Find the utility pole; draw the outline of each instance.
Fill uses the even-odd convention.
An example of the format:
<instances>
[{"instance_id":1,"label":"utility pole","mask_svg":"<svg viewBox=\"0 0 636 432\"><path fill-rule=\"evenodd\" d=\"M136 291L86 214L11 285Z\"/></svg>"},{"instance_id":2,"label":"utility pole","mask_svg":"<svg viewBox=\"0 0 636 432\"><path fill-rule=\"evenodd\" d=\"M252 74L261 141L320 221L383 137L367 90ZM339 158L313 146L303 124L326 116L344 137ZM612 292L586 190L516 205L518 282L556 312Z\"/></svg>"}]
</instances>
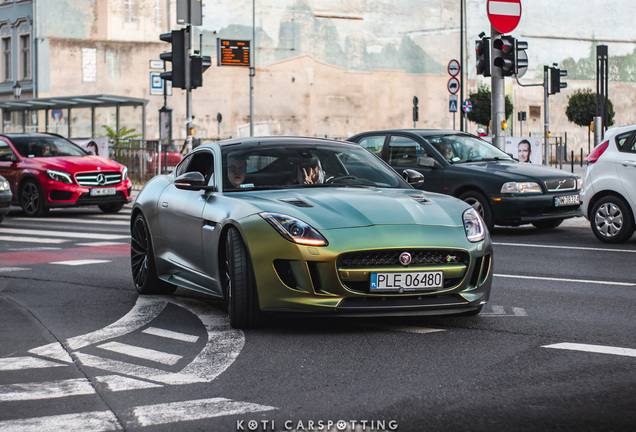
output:
<instances>
[{"instance_id":1,"label":"utility pole","mask_svg":"<svg viewBox=\"0 0 636 432\"><path fill-rule=\"evenodd\" d=\"M505 139L502 127L502 122L506 119L505 112L505 80L501 67L495 67L494 60L499 56L495 51L496 41L501 39L502 34L498 32L495 28L491 26L491 38L493 46L493 51L491 69L491 107L492 131L494 132L493 145L502 150L505 150Z\"/></svg>"}]
</instances>

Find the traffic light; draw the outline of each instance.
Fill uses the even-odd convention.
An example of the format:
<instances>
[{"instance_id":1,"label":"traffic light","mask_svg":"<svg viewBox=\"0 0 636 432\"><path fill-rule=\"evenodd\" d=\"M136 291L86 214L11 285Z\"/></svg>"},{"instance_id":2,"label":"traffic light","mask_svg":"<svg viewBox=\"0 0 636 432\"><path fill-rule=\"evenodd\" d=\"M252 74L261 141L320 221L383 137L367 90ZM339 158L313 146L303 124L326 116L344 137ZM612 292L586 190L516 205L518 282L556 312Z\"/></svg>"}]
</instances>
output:
<instances>
[{"instance_id":1,"label":"traffic light","mask_svg":"<svg viewBox=\"0 0 636 432\"><path fill-rule=\"evenodd\" d=\"M500 68L503 76L513 76L516 72L516 48L515 50L516 40L513 36L503 36L499 39L495 39L493 43L493 49L501 51L500 52L493 62L494 66Z\"/></svg>"},{"instance_id":2,"label":"traffic light","mask_svg":"<svg viewBox=\"0 0 636 432\"><path fill-rule=\"evenodd\" d=\"M520 55L521 51L525 54L525 51L528 47L528 43L525 41L520 41L515 39L515 65L514 74L517 75L520 69L527 68L528 66L528 62L527 55Z\"/></svg>"},{"instance_id":3,"label":"traffic light","mask_svg":"<svg viewBox=\"0 0 636 432\"><path fill-rule=\"evenodd\" d=\"M550 89L549 93L552 94L558 93L563 88L567 88L567 83L561 81L561 77L567 76L567 70L561 70L555 67L550 67Z\"/></svg>"},{"instance_id":4,"label":"traffic light","mask_svg":"<svg viewBox=\"0 0 636 432\"><path fill-rule=\"evenodd\" d=\"M485 77L491 76L490 65L490 37L485 37L475 41L476 59L476 71L478 75L482 75Z\"/></svg>"},{"instance_id":5,"label":"traffic light","mask_svg":"<svg viewBox=\"0 0 636 432\"><path fill-rule=\"evenodd\" d=\"M191 88L196 88L202 86L203 82L202 75L211 65L211 56L190 56L190 69L191 81L190 79Z\"/></svg>"},{"instance_id":6,"label":"traffic light","mask_svg":"<svg viewBox=\"0 0 636 432\"><path fill-rule=\"evenodd\" d=\"M185 70L186 52L185 48L186 36L186 28L179 30L174 30L169 33L164 33L160 35L160 40L171 43L171 51L162 53L160 55L160 59L168 62L172 62L172 70L160 74L161 78L172 82L172 86L177 88L186 89Z\"/></svg>"},{"instance_id":7,"label":"traffic light","mask_svg":"<svg viewBox=\"0 0 636 432\"><path fill-rule=\"evenodd\" d=\"M419 102L417 97L415 95L413 98L413 121L415 122L419 121L419 115L418 102Z\"/></svg>"}]
</instances>

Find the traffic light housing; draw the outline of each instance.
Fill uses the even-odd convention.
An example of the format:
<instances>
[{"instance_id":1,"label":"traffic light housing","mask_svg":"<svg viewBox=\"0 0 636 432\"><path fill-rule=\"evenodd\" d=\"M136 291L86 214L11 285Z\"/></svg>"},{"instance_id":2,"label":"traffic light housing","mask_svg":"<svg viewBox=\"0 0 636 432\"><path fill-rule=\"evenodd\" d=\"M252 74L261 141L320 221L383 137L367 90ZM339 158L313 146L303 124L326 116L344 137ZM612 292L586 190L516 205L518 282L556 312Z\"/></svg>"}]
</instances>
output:
<instances>
[{"instance_id":1,"label":"traffic light housing","mask_svg":"<svg viewBox=\"0 0 636 432\"><path fill-rule=\"evenodd\" d=\"M516 51L515 46L516 40L514 37L505 35L500 38L493 41L493 49L498 50L499 51L493 62L494 66L500 68L503 76L511 76L515 74L515 65Z\"/></svg>"},{"instance_id":2,"label":"traffic light housing","mask_svg":"<svg viewBox=\"0 0 636 432\"><path fill-rule=\"evenodd\" d=\"M475 41L476 59L476 71L478 75L482 75L485 77L491 76L490 63L490 37L485 37Z\"/></svg>"},{"instance_id":3,"label":"traffic light housing","mask_svg":"<svg viewBox=\"0 0 636 432\"><path fill-rule=\"evenodd\" d=\"M172 63L172 70L170 71L162 72L160 75L162 79L172 82L172 86L177 88L186 89L185 70L186 52L185 48L186 36L186 28L179 30L174 30L168 33L164 33L160 35L160 40L171 43L171 51L162 53L159 56L161 60Z\"/></svg>"},{"instance_id":4,"label":"traffic light housing","mask_svg":"<svg viewBox=\"0 0 636 432\"><path fill-rule=\"evenodd\" d=\"M549 93L554 94L558 93L563 88L567 88L567 83L561 81L561 77L567 76L567 70L561 70L556 67L550 67L550 89Z\"/></svg>"},{"instance_id":5,"label":"traffic light housing","mask_svg":"<svg viewBox=\"0 0 636 432\"><path fill-rule=\"evenodd\" d=\"M202 76L205 71L211 66L211 56L190 56L190 72L191 78L190 83L192 89L199 87L203 85L203 81Z\"/></svg>"}]
</instances>

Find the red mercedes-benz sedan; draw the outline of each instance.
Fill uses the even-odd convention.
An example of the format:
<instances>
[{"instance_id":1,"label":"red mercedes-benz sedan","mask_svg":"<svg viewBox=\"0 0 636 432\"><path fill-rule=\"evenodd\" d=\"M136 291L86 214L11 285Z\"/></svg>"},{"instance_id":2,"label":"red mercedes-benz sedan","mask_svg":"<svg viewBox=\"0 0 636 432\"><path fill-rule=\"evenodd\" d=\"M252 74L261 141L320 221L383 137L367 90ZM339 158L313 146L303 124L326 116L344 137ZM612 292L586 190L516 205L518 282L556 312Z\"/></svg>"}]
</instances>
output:
<instances>
[{"instance_id":1,"label":"red mercedes-benz sedan","mask_svg":"<svg viewBox=\"0 0 636 432\"><path fill-rule=\"evenodd\" d=\"M19 204L27 216L41 216L51 208L96 205L104 212L109 213L118 212L127 203L131 201L132 184L128 176L126 167L114 161L100 157L91 155L75 144L57 135L36 133L30 134L0 134L0 175L4 176L10 184L14 203Z\"/></svg>"}]
</instances>

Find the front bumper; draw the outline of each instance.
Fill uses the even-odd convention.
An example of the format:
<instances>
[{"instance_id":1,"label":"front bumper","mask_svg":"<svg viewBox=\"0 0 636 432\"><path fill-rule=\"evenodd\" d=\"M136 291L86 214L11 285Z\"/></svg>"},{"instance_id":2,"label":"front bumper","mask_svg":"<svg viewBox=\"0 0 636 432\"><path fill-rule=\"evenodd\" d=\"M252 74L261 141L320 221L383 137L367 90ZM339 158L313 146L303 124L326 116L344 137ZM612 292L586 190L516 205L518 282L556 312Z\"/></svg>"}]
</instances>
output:
<instances>
[{"instance_id":1,"label":"front bumper","mask_svg":"<svg viewBox=\"0 0 636 432\"><path fill-rule=\"evenodd\" d=\"M68 184L57 182L50 182L43 186L43 191L46 198L45 202L45 206L49 208L55 208L96 205L107 204L128 203L132 201L132 182L127 178L126 180L114 186L116 193L113 195L93 196L90 191L94 188L81 186L74 184Z\"/></svg>"},{"instance_id":2,"label":"front bumper","mask_svg":"<svg viewBox=\"0 0 636 432\"><path fill-rule=\"evenodd\" d=\"M329 240L329 246L324 248L300 246L284 240L273 230L250 230L248 226L242 225L253 263L261 310L286 314L302 312L314 315L363 316L436 315L469 312L488 302L492 281L493 258L490 237L479 243L471 243L466 240L463 227L389 226L321 231ZM377 293L368 292L370 273L378 271L443 271L445 280L451 281L442 288L430 291ZM362 251L402 252L407 251L448 251L451 255L460 250L465 258L461 262L447 263L441 262L421 263L407 267L394 263L368 263L346 267L339 264L338 258L347 252Z\"/></svg>"},{"instance_id":3,"label":"front bumper","mask_svg":"<svg viewBox=\"0 0 636 432\"><path fill-rule=\"evenodd\" d=\"M565 219L575 217L584 216L579 205L555 207L555 197L579 194L579 191L571 191L562 193L554 193L531 195L498 195L491 197L490 202L496 224L503 225L518 225L530 223L537 221L555 219Z\"/></svg>"},{"instance_id":4,"label":"front bumper","mask_svg":"<svg viewBox=\"0 0 636 432\"><path fill-rule=\"evenodd\" d=\"M9 213L11 201L12 199L12 193L9 191L2 191L4 192L0 192L0 215L5 215Z\"/></svg>"}]
</instances>

